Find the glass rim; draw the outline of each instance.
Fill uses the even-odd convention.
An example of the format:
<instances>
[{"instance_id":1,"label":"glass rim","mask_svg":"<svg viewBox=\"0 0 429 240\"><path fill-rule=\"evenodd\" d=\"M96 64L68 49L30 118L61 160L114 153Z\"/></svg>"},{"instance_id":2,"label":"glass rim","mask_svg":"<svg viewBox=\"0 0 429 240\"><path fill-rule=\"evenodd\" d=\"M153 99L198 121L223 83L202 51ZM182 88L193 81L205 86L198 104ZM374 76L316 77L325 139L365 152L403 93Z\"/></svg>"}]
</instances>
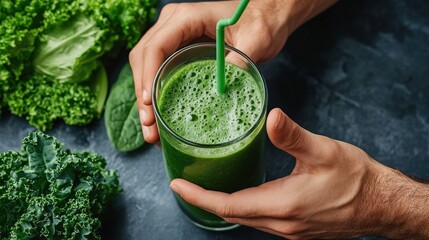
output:
<instances>
[{"instance_id":1,"label":"glass rim","mask_svg":"<svg viewBox=\"0 0 429 240\"><path fill-rule=\"evenodd\" d=\"M212 144L208 144L198 143L187 139L181 136L168 126L168 125L164 120L159 112L157 103L156 98L156 87L159 80L160 82L160 74L169 63L173 59L184 52L194 48L201 47L212 47L216 48L216 44L213 42L202 42L189 45L181 48L168 57L162 64L158 70L155 76L152 87L152 101L155 114L160 123L168 132L173 135L175 139L179 140L181 142L194 147L205 148L217 148L229 146L233 144L237 143L245 138L251 134L259 126L261 121L265 117L268 99L267 87L266 82L256 65L246 54L239 50L231 46L225 44L225 49L236 52L242 57L249 63L251 67L255 69L258 76L262 80L263 95L263 107L261 112L258 117L256 122L246 131L241 135L233 139L226 142Z\"/></svg>"}]
</instances>

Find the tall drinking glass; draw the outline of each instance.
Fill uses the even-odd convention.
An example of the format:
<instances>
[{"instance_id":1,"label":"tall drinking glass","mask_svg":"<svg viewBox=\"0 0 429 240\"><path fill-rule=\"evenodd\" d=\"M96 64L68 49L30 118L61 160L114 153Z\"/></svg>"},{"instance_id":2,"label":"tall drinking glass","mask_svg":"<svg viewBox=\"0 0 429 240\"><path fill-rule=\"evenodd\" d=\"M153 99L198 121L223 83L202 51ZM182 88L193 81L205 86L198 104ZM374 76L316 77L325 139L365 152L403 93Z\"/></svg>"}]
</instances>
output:
<instances>
[{"instance_id":1,"label":"tall drinking glass","mask_svg":"<svg viewBox=\"0 0 429 240\"><path fill-rule=\"evenodd\" d=\"M255 122L244 125L243 133L232 139L222 139L222 135L217 135L217 140L212 143L200 143L195 139L184 136L187 132L188 120L190 125L195 118L202 118L206 119L204 124L209 126L223 116L210 116L210 112L203 113L199 116L192 114L187 118L179 118L175 121L182 121L185 129L175 130L171 124L172 115L176 113L163 110L161 101L181 101L173 98L184 96L167 90L172 81L179 81L176 74L185 74L190 63L201 63L203 67L210 63L215 64L216 54L216 47L214 43L199 43L182 48L170 56L161 66L155 78L152 99L159 132L165 166L169 180L180 178L190 181L206 189L231 193L242 189L259 185L264 182L265 175L264 156L264 147L266 135L265 126L267 107L267 90L265 81L255 65L246 55L238 50L228 46L226 48L226 62L233 62L235 66L246 72L256 84L256 93L254 88L250 94L257 94L261 97L258 106L248 106L244 114L254 114ZM234 228L239 225L227 223L217 216L187 203L179 196L174 194L179 206L191 222L202 228L212 230L226 230ZM187 109L194 109L200 107L193 101L187 101L182 108ZM191 82L189 88L193 88L192 84L197 84L203 81L209 81L208 76ZM228 132L233 124L225 124L221 130ZM242 74L234 79L240 82L240 76L246 75ZM189 78L195 77L194 73L188 74ZM213 108L223 108L222 104ZM210 135L210 127L205 134ZM229 121L242 120L229 118ZM205 69L211 69L210 65ZM245 98L249 96L241 96Z\"/></svg>"}]
</instances>

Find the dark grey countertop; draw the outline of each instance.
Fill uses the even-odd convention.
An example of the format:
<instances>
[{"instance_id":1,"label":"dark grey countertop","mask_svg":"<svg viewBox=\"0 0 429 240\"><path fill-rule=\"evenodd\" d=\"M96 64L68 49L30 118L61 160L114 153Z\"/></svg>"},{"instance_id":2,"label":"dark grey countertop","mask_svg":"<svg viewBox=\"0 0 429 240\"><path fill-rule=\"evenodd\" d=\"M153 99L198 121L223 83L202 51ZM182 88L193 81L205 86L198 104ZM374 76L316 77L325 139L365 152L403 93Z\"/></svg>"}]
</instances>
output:
<instances>
[{"instance_id":1,"label":"dark grey countertop","mask_svg":"<svg viewBox=\"0 0 429 240\"><path fill-rule=\"evenodd\" d=\"M326 12L306 24L291 36L283 51L274 59L259 66L268 83L269 97L269 109L280 107L302 126L312 131L359 146L380 162L414 177L429 179L429 2L425 0L343 0ZM91 150L102 155L108 160L108 167L117 169L120 173L123 192L106 214L103 225L103 239L223 239L281 239L246 227L227 232L210 232L197 228L187 221L176 205L170 192L165 174L160 148L155 145L147 145L133 153L118 153L108 140L103 119L84 127L73 127L58 123L48 133L65 142L67 148ZM6 114L0 121L0 151L19 149L22 138L34 129L23 119ZM268 180L286 176L294 166L294 160L288 155L276 149L267 141L266 163ZM120 60L108 72L113 80L124 60ZM371 237L363 237L359 239L374 239ZM160 6L164 5L166 1L161 1Z\"/></svg>"}]
</instances>

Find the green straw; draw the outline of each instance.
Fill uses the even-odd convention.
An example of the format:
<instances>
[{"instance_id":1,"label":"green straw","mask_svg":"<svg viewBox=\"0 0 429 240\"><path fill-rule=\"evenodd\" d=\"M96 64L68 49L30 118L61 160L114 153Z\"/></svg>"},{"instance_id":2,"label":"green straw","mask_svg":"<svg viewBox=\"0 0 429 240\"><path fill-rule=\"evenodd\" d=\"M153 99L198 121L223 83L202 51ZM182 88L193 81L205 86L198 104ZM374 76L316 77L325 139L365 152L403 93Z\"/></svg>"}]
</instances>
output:
<instances>
[{"instance_id":1,"label":"green straw","mask_svg":"<svg viewBox=\"0 0 429 240\"><path fill-rule=\"evenodd\" d=\"M225 78L225 51L224 28L226 27L235 24L239 19L244 11L250 0L241 0L239 4L232 17L228 19L220 19L217 24L216 29L216 55L217 77L217 89L219 94L223 93L226 87Z\"/></svg>"}]
</instances>

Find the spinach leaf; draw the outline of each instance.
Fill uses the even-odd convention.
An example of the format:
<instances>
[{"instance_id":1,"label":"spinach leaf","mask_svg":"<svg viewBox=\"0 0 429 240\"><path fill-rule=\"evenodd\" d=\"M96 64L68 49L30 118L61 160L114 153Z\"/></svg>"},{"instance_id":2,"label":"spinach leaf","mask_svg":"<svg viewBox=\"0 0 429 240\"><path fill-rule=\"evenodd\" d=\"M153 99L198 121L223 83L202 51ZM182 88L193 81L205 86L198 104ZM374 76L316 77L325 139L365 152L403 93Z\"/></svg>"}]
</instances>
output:
<instances>
[{"instance_id":1,"label":"spinach leaf","mask_svg":"<svg viewBox=\"0 0 429 240\"><path fill-rule=\"evenodd\" d=\"M144 140L142 134L140 122L138 114L137 103L134 88L134 84L131 69L129 64L126 64L122 69L115 84L113 85L105 107L105 123L109 139L113 144L117 150L125 152L135 150L144 144Z\"/></svg>"}]
</instances>

